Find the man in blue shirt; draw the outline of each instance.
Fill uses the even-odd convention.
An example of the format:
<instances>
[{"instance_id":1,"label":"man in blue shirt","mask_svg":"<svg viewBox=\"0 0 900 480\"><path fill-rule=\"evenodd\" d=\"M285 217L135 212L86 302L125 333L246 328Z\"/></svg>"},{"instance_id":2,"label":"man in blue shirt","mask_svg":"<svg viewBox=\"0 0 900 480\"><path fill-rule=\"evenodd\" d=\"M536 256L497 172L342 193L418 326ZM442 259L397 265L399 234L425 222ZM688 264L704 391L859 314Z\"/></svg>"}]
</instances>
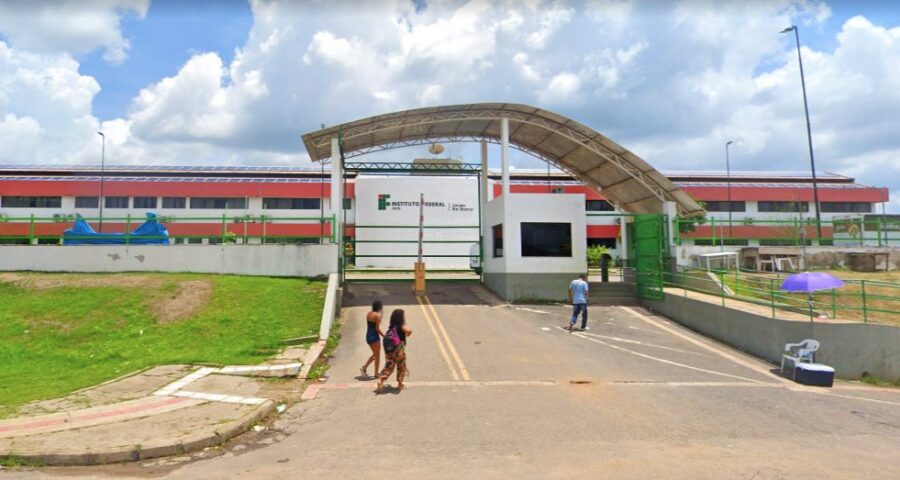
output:
<instances>
[{"instance_id":1,"label":"man in blue shirt","mask_svg":"<svg viewBox=\"0 0 900 480\"><path fill-rule=\"evenodd\" d=\"M572 331L576 322L579 313L582 315L581 330L584 331L587 325L587 303L589 291L589 287L586 274L581 274L578 279L572 281L568 290L568 298L573 306L573 314L568 329Z\"/></svg>"}]
</instances>

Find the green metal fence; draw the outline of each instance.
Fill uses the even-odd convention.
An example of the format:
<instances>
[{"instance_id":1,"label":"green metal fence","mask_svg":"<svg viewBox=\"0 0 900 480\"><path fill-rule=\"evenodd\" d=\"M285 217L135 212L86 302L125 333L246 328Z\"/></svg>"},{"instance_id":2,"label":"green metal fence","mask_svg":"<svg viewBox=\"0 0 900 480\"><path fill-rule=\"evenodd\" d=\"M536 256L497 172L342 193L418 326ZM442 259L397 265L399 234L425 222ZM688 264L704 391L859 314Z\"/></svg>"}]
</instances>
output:
<instances>
[{"instance_id":1,"label":"green metal fence","mask_svg":"<svg viewBox=\"0 0 900 480\"><path fill-rule=\"evenodd\" d=\"M797 318L798 314L812 319L823 318L900 325L900 283L888 281L864 279L844 279L845 286L838 289L816 292L812 294L783 292L780 288L785 276L781 275L762 274L740 270L712 272L716 279L710 278L705 270L681 270L664 273L665 286L716 296L724 304L727 299L744 301L764 307L772 318Z\"/></svg>"},{"instance_id":2,"label":"green metal fence","mask_svg":"<svg viewBox=\"0 0 900 480\"><path fill-rule=\"evenodd\" d=\"M695 219L677 218L675 224L674 241L680 246L685 239L691 239L697 244L703 243L714 245L746 245L748 240L757 240L768 246L798 246L803 244L834 245L853 246L857 245L884 246L895 245L900 247L900 217L868 214L861 217L827 220L821 222L822 237L818 235L819 230L813 217L784 219L755 219L749 217L729 220L710 217L699 220Z\"/></svg>"},{"instance_id":3,"label":"green metal fence","mask_svg":"<svg viewBox=\"0 0 900 480\"><path fill-rule=\"evenodd\" d=\"M301 216L289 217L278 217L266 215L246 215L222 214L221 216L191 217L159 216L158 220L169 229L169 239L174 243L198 243L204 240L215 243L262 243L335 243L334 216L322 217ZM77 218L73 215L57 215L49 218L32 215L26 217L0 217L0 244L62 244L64 230L71 227ZM130 243L132 230L146 221L145 217L127 215L123 217L105 217L101 218L91 217L82 217L96 230L106 233L123 233L125 245ZM89 236L68 236L72 239L89 239ZM165 237L140 236L145 239Z\"/></svg>"}]
</instances>

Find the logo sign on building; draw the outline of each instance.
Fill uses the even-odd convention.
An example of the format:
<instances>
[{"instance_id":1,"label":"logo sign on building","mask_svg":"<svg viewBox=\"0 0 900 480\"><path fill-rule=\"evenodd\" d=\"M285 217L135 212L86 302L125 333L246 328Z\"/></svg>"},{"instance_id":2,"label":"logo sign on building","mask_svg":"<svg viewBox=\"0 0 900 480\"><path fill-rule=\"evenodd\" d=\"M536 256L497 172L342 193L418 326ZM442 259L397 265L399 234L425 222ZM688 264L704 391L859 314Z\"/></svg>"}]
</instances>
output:
<instances>
[{"instance_id":1,"label":"logo sign on building","mask_svg":"<svg viewBox=\"0 0 900 480\"><path fill-rule=\"evenodd\" d=\"M400 210L413 207L418 208L422 202L418 200L391 200L391 194L381 193L377 195L377 208L379 211L392 210ZM429 209L437 208L453 212L474 212L474 206L467 203L459 202L449 202L440 200L436 201L431 201L425 200L422 206Z\"/></svg>"}]
</instances>

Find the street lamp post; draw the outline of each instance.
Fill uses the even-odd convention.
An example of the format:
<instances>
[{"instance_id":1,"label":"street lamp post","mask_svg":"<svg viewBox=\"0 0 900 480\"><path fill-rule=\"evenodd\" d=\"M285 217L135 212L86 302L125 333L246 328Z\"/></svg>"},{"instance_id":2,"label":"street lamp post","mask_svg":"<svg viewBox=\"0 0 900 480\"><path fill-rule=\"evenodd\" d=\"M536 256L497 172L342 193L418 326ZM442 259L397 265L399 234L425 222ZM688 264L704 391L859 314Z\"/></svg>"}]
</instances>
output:
<instances>
[{"instance_id":1,"label":"street lamp post","mask_svg":"<svg viewBox=\"0 0 900 480\"><path fill-rule=\"evenodd\" d=\"M97 134L102 138L101 161L100 167L99 194L98 198L99 212L99 219L98 232L102 234L103 222L103 205L104 201L103 194L104 178L105 156L105 133L97 131Z\"/></svg>"},{"instance_id":2,"label":"street lamp post","mask_svg":"<svg viewBox=\"0 0 900 480\"><path fill-rule=\"evenodd\" d=\"M734 141L729 141L725 143L726 163L727 192L728 208L729 236L729 237L733 237L732 226L732 214L733 208L731 191L730 168L730 164L729 147Z\"/></svg>"},{"instance_id":3,"label":"street lamp post","mask_svg":"<svg viewBox=\"0 0 900 480\"><path fill-rule=\"evenodd\" d=\"M805 113L811 169L813 184L814 202L816 218L817 234L820 243L822 237L821 220L818 193L816 171L814 159L813 147L807 97L800 45L798 27L793 25L784 29L780 33L787 33L791 31L795 32L795 38L798 56L798 61L800 73Z\"/></svg>"}]
</instances>

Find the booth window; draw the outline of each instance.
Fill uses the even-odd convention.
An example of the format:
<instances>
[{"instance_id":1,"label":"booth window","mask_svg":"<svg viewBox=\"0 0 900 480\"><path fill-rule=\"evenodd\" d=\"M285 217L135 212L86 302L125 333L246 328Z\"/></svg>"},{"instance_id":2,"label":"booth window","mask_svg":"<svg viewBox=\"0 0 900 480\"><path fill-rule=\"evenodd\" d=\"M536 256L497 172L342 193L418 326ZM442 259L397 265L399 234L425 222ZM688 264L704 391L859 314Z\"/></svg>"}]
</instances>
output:
<instances>
[{"instance_id":1,"label":"booth window","mask_svg":"<svg viewBox=\"0 0 900 480\"><path fill-rule=\"evenodd\" d=\"M503 257L503 224L499 224L492 227L492 236L493 240L492 244L493 248L493 257L498 258Z\"/></svg>"},{"instance_id":2,"label":"booth window","mask_svg":"<svg viewBox=\"0 0 900 480\"><path fill-rule=\"evenodd\" d=\"M572 257L571 223L523 223L521 225L521 251L523 257Z\"/></svg>"}]
</instances>

